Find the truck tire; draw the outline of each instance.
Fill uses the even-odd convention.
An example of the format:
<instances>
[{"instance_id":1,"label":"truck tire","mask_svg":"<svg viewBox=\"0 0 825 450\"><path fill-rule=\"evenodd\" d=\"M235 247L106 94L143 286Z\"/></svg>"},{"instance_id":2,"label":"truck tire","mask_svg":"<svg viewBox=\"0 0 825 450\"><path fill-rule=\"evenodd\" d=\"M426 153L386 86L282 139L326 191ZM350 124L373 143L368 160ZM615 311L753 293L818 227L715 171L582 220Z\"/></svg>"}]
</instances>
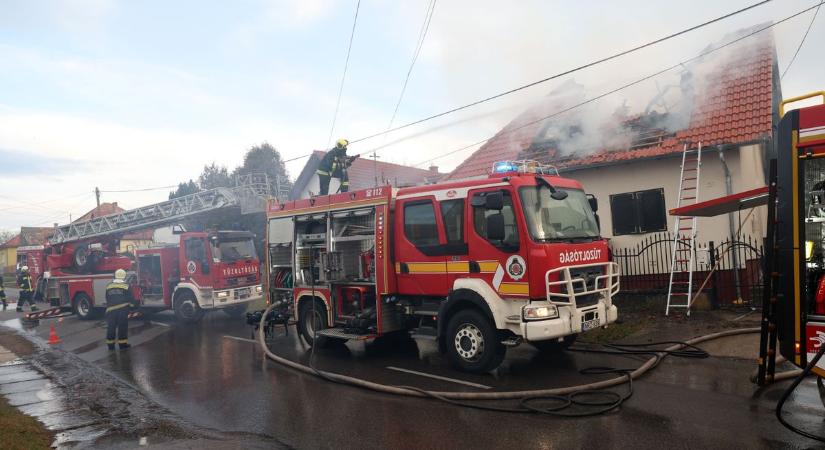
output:
<instances>
[{"instance_id":1,"label":"truck tire","mask_svg":"<svg viewBox=\"0 0 825 450\"><path fill-rule=\"evenodd\" d=\"M542 353L551 354L560 353L566 350L575 343L578 334L565 336L561 342L556 339L553 339L541 341L530 342L530 344Z\"/></svg>"},{"instance_id":2,"label":"truck tire","mask_svg":"<svg viewBox=\"0 0 825 450\"><path fill-rule=\"evenodd\" d=\"M95 318L99 315L99 310L93 306L95 305L87 294L81 292L76 294L73 301L72 306L74 314L81 320L91 320Z\"/></svg>"},{"instance_id":3,"label":"truck tire","mask_svg":"<svg viewBox=\"0 0 825 450\"><path fill-rule=\"evenodd\" d=\"M178 320L184 323L197 323L202 317L204 312L200 307L194 294L188 290L184 290L175 298L174 307L174 312L177 319Z\"/></svg>"},{"instance_id":4,"label":"truck tire","mask_svg":"<svg viewBox=\"0 0 825 450\"><path fill-rule=\"evenodd\" d=\"M497 331L489 319L479 311L474 309L464 309L453 315L449 320L445 342L448 355L453 365L460 370L472 373L486 373L498 367L504 359L506 348L502 344Z\"/></svg>"},{"instance_id":5,"label":"truck tire","mask_svg":"<svg viewBox=\"0 0 825 450\"><path fill-rule=\"evenodd\" d=\"M330 344L330 340L326 337L314 335L316 330L328 329L326 309L322 302L315 300L314 317L313 314L313 301L311 300L301 302L299 310L300 316L298 324L299 332L308 345L323 348Z\"/></svg>"},{"instance_id":6,"label":"truck tire","mask_svg":"<svg viewBox=\"0 0 825 450\"><path fill-rule=\"evenodd\" d=\"M230 317L235 318L241 317L247 311L248 303L243 303L245 304L235 305L223 308L222 311Z\"/></svg>"},{"instance_id":7,"label":"truck tire","mask_svg":"<svg viewBox=\"0 0 825 450\"><path fill-rule=\"evenodd\" d=\"M72 259L73 267L77 273L89 273L93 257L88 245L86 244L80 244L74 248Z\"/></svg>"}]
</instances>

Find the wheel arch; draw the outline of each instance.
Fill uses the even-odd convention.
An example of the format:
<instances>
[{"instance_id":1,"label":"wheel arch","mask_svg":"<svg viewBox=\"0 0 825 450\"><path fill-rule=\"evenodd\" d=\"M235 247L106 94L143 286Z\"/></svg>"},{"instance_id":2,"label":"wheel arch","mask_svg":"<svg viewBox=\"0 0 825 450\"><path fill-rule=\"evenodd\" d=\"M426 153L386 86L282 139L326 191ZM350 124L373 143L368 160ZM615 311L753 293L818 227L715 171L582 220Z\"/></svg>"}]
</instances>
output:
<instances>
[{"instance_id":1,"label":"wheel arch","mask_svg":"<svg viewBox=\"0 0 825 450\"><path fill-rule=\"evenodd\" d=\"M459 288L451 291L446 300L440 305L438 313L437 331L438 337L439 349L443 351L445 349L443 336L446 334L449 321L452 316L459 311L466 309L475 309L479 311L486 317L491 320L494 326L498 328L490 306L483 296L474 290L466 288Z\"/></svg>"},{"instance_id":2,"label":"wheel arch","mask_svg":"<svg viewBox=\"0 0 825 450\"><path fill-rule=\"evenodd\" d=\"M319 291L311 292L313 291L301 291L296 294L295 310L296 320L301 320L300 313L303 303L307 301L311 301L313 299L322 303L326 310L327 316L327 324L333 324L334 322L332 316L332 310L328 296L324 293Z\"/></svg>"}]
</instances>

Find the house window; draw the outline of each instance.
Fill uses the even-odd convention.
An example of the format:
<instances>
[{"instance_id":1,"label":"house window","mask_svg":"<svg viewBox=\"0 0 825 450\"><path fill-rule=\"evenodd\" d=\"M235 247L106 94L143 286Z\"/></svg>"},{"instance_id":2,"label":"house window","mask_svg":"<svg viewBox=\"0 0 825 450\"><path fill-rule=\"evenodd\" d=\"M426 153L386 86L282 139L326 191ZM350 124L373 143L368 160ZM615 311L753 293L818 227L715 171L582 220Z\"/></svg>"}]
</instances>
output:
<instances>
[{"instance_id":1,"label":"house window","mask_svg":"<svg viewBox=\"0 0 825 450\"><path fill-rule=\"evenodd\" d=\"M665 231L667 227L664 194L663 188L655 189L612 195L610 197L611 213L614 236L630 234L639 234L660 231Z\"/></svg>"},{"instance_id":2,"label":"house window","mask_svg":"<svg viewBox=\"0 0 825 450\"><path fill-rule=\"evenodd\" d=\"M408 240L416 246L425 246L438 245L439 241L434 208L432 202L427 201L420 203L409 203L404 206L404 232Z\"/></svg>"}]
</instances>

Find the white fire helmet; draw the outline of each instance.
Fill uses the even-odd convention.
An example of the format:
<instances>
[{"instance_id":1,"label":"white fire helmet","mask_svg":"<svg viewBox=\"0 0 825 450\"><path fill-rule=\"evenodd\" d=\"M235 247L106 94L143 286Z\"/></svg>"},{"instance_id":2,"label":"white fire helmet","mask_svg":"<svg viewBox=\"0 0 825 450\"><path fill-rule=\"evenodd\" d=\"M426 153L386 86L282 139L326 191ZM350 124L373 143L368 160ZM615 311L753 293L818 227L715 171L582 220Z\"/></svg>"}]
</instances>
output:
<instances>
[{"instance_id":1,"label":"white fire helmet","mask_svg":"<svg viewBox=\"0 0 825 450\"><path fill-rule=\"evenodd\" d=\"M25 265L21 267L21 269L23 272L27 272L29 271L29 267Z\"/></svg>"},{"instance_id":2,"label":"white fire helmet","mask_svg":"<svg viewBox=\"0 0 825 450\"><path fill-rule=\"evenodd\" d=\"M123 269L117 269L115 273L115 279L118 280L124 280L126 277L126 271Z\"/></svg>"}]
</instances>

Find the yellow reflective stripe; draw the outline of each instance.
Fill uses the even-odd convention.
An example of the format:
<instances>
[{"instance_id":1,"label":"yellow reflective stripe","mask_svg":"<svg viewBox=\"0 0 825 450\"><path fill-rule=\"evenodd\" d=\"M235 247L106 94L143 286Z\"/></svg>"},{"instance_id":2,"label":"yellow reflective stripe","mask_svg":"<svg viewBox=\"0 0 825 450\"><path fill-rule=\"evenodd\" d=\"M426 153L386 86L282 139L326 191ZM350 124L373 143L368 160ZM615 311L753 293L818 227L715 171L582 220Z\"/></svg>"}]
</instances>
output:
<instances>
[{"instance_id":1,"label":"yellow reflective stripe","mask_svg":"<svg viewBox=\"0 0 825 450\"><path fill-rule=\"evenodd\" d=\"M316 174L329 176L330 174L329 172L320 170L316 170Z\"/></svg>"},{"instance_id":2,"label":"yellow reflective stripe","mask_svg":"<svg viewBox=\"0 0 825 450\"><path fill-rule=\"evenodd\" d=\"M451 261L452 262L447 262L447 273L469 273L469 261L459 261L455 262Z\"/></svg>"},{"instance_id":3,"label":"yellow reflective stripe","mask_svg":"<svg viewBox=\"0 0 825 450\"><path fill-rule=\"evenodd\" d=\"M514 295L529 295L529 283L518 283L504 282L499 286L498 290L501 294Z\"/></svg>"},{"instance_id":4,"label":"yellow reflective stripe","mask_svg":"<svg viewBox=\"0 0 825 450\"><path fill-rule=\"evenodd\" d=\"M125 283L116 282L112 282L107 285L106 289L123 289L127 290L129 289L129 285Z\"/></svg>"},{"instance_id":5,"label":"yellow reflective stripe","mask_svg":"<svg viewBox=\"0 0 825 450\"><path fill-rule=\"evenodd\" d=\"M120 304L107 307L106 310L107 313L119 309L129 306L129 303L124 303Z\"/></svg>"},{"instance_id":6,"label":"yellow reflective stripe","mask_svg":"<svg viewBox=\"0 0 825 450\"><path fill-rule=\"evenodd\" d=\"M418 263L407 263L408 268L410 273L446 273L446 262L420 262Z\"/></svg>"},{"instance_id":7,"label":"yellow reflective stripe","mask_svg":"<svg viewBox=\"0 0 825 450\"><path fill-rule=\"evenodd\" d=\"M480 269L482 273L495 273L499 265L499 261L480 261L479 264Z\"/></svg>"},{"instance_id":8,"label":"yellow reflective stripe","mask_svg":"<svg viewBox=\"0 0 825 450\"><path fill-rule=\"evenodd\" d=\"M109 344L110 345L115 343L115 340L113 339L106 339L106 344Z\"/></svg>"},{"instance_id":9,"label":"yellow reflective stripe","mask_svg":"<svg viewBox=\"0 0 825 450\"><path fill-rule=\"evenodd\" d=\"M128 342L128 340L126 339L122 339L117 341L118 344L127 344Z\"/></svg>"}]
</instances>

